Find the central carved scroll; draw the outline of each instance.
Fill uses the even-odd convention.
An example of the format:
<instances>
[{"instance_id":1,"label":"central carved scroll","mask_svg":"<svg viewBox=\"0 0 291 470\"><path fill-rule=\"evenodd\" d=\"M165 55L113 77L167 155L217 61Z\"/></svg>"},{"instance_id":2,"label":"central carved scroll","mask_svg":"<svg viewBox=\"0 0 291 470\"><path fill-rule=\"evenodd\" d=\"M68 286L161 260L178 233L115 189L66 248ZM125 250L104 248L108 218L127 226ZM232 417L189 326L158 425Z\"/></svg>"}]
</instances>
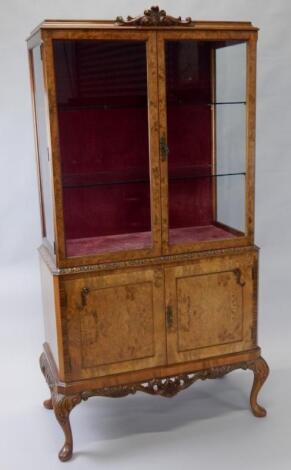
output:
<instances>
[{"instance_id":1,"label":"central carved scroll","mask_svg":"<svg viewBox=\"0 0 291 470\"><path fill-rule=\"evenodd\" d=\"M168 15L165 10L160 10L159 6L153 6L149 9L145 10L143 15L141 15L134 17L129 16L125 19L119 15L116 19L116 24L120 25L139 26L184 26L188 25L192 23L192 18L188 17L183 21L179 15L179 17L175 17Z\"/></svg>"}]
</instances>

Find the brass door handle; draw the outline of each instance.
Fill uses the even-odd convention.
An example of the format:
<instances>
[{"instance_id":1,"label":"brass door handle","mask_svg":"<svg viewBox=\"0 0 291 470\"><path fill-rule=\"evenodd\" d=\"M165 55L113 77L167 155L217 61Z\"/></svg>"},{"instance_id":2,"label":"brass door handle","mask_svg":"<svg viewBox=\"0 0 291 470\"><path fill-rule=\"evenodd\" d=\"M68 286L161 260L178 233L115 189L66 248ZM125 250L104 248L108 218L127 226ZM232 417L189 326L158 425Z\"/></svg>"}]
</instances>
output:
<instances>
[{"instance_id":1,"label":"brass door handle","mask_svg":"<svg viewBox=\"0 0 291 470\"><path fill-rule=\"evenodd\" d=\"M84 287L83 289L82 287L81 294L81 305L83 309L87 304L87 297L90 291L90 289L86 287Z\"/></svg>"},{"instance_id":2,"label":"brass door handle","mask_svg":"<svg viewBox=\"0 0 291 470\"><path fill-rule=\"evenodd\" d=\"M169 149L167 145L165 136L162 136L160 139L160 153L162 161L165 161L167 158L169 151Z\"/></svg>"},{"instance_id":3,"label":"brass door handle","mask_svg":"<svg viewBox=\"0 0 291 470\"><path fill-rule=\"evenodd\" d=\"M166 308L166 313L167 327L170 328L173 326L173 309L171 305L168 305Z\"/></svg>"}]
</instances>

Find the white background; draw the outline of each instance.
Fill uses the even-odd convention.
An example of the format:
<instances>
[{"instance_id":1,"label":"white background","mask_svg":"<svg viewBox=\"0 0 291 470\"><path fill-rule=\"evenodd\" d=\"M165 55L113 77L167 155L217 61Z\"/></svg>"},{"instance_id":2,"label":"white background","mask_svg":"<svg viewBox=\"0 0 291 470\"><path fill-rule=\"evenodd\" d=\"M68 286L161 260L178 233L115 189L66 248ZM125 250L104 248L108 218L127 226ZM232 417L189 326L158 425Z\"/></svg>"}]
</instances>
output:
<instances>
[{"instance_id":1,"label":"white background","mask_svg":"<svg viewBox=\"0 0 291 470\"><path fill-rule=\"evenodd\" d=\"M260 27L258 48L257 113L256 242L261 248L260 279L260 344L271 368L271 375L261 394L261 400L268 409L267 419L256 419L247 411L251 377L249 372L235 372L224 379L198 383L175 398L168 400L141 395L117 400L94 398L76 408L71 416L75 441L75 456L69 465L59 463L56 456L64 438L52 412L42 409L41 402L49 393L37 366L43 338L38 263L36 249L40 242L40 227L27 56L25 39L33 28L45 18L114 18L118 15L138 14L152 5L141 1L55 0L0 0L0 6L0 194L0 261L1 322L0 327L0 468L4 470L17 469L57 469L67 465L75 469L146 469L150 468L245 469L251 470L270 469L286 470L291 468L290 424L291 412L291 359L290 355L291 299L290 249L291 233L291 118L290 86L291 82L291 2L287 0L240 0L160 1L159 5L172 15L191 16L195 20L249 20Z\"/></svg>"}]
</instances>

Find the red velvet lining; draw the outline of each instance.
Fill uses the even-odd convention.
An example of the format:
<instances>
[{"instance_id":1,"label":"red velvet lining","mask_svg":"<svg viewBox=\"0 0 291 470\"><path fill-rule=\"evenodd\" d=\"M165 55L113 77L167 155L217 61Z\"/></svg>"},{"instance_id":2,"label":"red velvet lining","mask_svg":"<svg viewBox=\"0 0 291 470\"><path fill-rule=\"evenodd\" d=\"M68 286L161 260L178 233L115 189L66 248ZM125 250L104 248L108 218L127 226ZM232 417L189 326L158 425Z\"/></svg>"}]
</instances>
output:
<instances>
[{"instance_id":1,"label":"red velvet lining","mask_svg":"<svg viewBox=\"0 0 291 470\"><path fill-rule=\"evenodd\" d=\"M129 250L151 248L151 232L140 232L128 234L116 235L87 238L71 239L67 240L66 248L67 248L67 256L80 256L84 254L97 253L111 252Z\"/></svg>"},{"instance_id":2,"label":"red velvet lining","mask_svg":"<svg viewBox=\"0 0 291 470\"><path fill-rule=\"evenodd\" d=\"M146 43L141 41L82 41L54 40L60 144L62 166L63 200L65 233L66 239L76 239L150 231L151 227L150 210L150 190L147 99Z\"/></svg>"},{"instance_id":3,"label":"red velvet lining","mask_svg":"<svg viewBox=\"0 0 291 470\"><path fill-rule=\"evenodd\" d=\"M212 180L206 176L211 175L212 141L211 109L209 105L211 98L210 47L209 43L185 40L186 41L167 41L166 46L167 107L167 135L169 151L168 163L169 171L169 228L188 227L212 224L213 220L212 193Z\"/></svg>"},{"instance_id":4,"label":"red velvet lining","mask_svg":"<svg viewBox=\"0 0 291 470\"><path fill-rule=\"evenodd\" d=\"M151 232L141 232L135 233L109 236L73 239L66 240L67 256L79 256L92 253L100 253L150 248L151 246ZM182 244L198 242L206 240L211 240L233 238L233 233L213 225L207 225L209 226L189 227L170 229L170 245Z\"/></svg>"},{"instance_id":5,"label":"red velvet lining","mask_svg":"<svg viewBox=\"0 0 291 470\"><path fill-rule=\"evenodd\" d=\"M213 225L205 225L207 226L187 227L170 229L169 234L169 241L171 245L179 244L183 244L193 242L198 242L206 240L225 239L229 238L233 238L233 234L228 231Z\"/></svg>"},{"instance_id":6,"label":"red velvet lining","mask_svg":"<svg viewBox=\"0 0 291 470\"><path fill-rule=\"evenodd\" d=\"M65 235L68 256L129 249L141 249L151 246L150 190L146 66L146 47L143 41L81 41L55 40L54 45L62 174ZM171 244L234 236L223 230L213 226L213 207L211 168L211 128L210 43L193 41L168 41L166 49L167 67L167 116L169 156L169 215Z\"/></svg>"}]
</instances>

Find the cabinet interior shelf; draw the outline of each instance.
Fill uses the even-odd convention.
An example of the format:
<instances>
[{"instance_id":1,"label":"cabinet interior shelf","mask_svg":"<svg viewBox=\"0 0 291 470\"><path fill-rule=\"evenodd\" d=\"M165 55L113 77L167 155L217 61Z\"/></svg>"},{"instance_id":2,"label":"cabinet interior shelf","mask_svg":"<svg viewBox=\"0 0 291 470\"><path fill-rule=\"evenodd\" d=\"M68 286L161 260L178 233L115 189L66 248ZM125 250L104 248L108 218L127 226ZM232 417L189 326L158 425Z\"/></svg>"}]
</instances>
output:
<instances>
[{"instance_id":1,"label":"cabinet interior shelf","mask_svg":"<svg viewBox=\"0 0 291 470\"><path fill-rule=\"evenodd\" d=\"M75 176L77 177L72 176L68 177L64 177L63 188L70 189L78 188L83 187L88 187L116 185L137 184L149 184L150 182L149 178L135 178L123 179L103 180L94 180L90 176L90 181L86 180L85 176L82 182L82 176L80 179L80 175ZM180 181L184 180L218 178L224 177L239 176L244 176L247 174L244 172L238 172L234 173L210 174L202 174L194 175L188 174L168 176L170 181Z\"/></svg>"},{"instance_id":2,"label":"cabinet interior shelf","mask_svg":"<svg viewBox=\"0 0 291 470\"><path fill-rule=\"evenodd\" d=\"M124 104L114 104L116 105L108 104L73 104L69 103L65 104L60 104L58 107L59 111L74 111L90 109L94 110L95 109L111 110L112 109L126 109L143 108L147 108L146 97L144 103L133 103L129 104L128 102ZM212 102L193 102L189 99L185 100L177 100L169 98L168 105L175 106L188 106L207 107L227 105L246 105L246 101L234 101Z\"/></svg>"}]
</instances>

